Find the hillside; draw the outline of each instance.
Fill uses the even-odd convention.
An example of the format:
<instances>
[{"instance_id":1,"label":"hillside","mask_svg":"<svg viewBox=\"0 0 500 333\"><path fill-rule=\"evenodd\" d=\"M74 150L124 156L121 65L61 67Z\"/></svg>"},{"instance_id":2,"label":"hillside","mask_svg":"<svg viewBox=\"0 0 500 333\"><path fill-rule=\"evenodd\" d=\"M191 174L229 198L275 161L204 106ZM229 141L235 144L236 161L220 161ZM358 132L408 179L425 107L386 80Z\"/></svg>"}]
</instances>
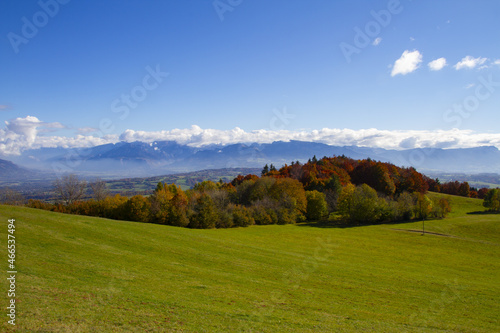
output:
<instances>
[{"instance_id":1,"label":"hillside","mask_svg":"<svg viewBox=\"0 0 500 333\"><path fill-rule=\"evenodd\" d=\"M32 176L32 171L28 170L17 165L11 162L6 160L0 159L0 181L4 180L19 179L25 178L30 176L31 174Z\"/></svg>"},{"instance_id":2,"label":"hillside","mask_svg":"<svg viewBox=\"0 0 500 333\"><path fill-rule=\"evenodd\" d=\"M426 222L426 230L440 235L419 233L405 230L420 230L422 222L345 228L313 223L281 226L277 225L217 230L195 230L165 226L68 215L17 207L0 206L0 216L4 223L0 237L7 239L6 220L16 218L18 330L47 332L154 331L213 332L217 331L302 332L349 331L420 332L455 331L466 332L492 332L500 330L500 264L498 257L500 242L500 215L466 213L483 210L480 200L448 196L455 210L449 219ZM2 258L7 259L5 242L0 251ZM1 324L3 332L11 329L4 319ZM2 278L2 290L8 290L7 280Z\"/></svg>"}]
</instances>

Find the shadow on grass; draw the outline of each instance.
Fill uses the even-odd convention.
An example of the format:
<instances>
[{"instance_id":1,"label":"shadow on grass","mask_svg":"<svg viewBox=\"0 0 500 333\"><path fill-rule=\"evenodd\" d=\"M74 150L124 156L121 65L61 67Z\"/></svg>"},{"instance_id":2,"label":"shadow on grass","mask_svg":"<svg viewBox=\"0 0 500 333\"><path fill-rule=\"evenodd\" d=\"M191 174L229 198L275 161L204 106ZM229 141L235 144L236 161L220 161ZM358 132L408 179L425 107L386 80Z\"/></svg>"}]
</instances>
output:
<instances>
[{"instance_id":1,"label":"shadow on grass","mask_svg":"<svg viewBox=\"0 0 500 333\"><path fill-rule=\"evenodd\" d=\"M350 228L363 227L377 225L393 225L411 223L420 222L423 220L417 220L412 220L401 221L387 222L369 223L361 224L349 224L348 222L340 221L330 221L326 220L320 221L310 221L298 223L295 225L302 227L328 228ZM424 220L427 221L433 221L437 219L433 219L431 220Z\"/></svg>"},{"instance_id":2,"label":"shadow on grass","mask_svg":"<svg viewBox=\"0 0 500 333\"><path fill-rule=\"evenodd\" d=\"M468 215L500 215L500 212L494 211L490 211L484 210L486 211L481 211L467 212Z\"/></svg>"}]
</instances>

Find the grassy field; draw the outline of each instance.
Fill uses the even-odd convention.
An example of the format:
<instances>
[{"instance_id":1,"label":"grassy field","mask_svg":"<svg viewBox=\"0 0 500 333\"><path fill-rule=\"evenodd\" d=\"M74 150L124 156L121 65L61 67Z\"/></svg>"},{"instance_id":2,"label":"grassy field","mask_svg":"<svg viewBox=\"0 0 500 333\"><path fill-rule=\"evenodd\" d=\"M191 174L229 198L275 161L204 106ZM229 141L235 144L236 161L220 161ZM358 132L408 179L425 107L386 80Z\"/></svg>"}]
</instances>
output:
<instances>
[{"instance_id":1,"label":"grassy field","mask_svg":"<svg viewBox=\"0 0 500 333\"><path fill-rule=\"evenodd\" d=\"M222 230L196 230L68 215L16 207L0 206L1 236L0 258L4 259L2 285L3 290L1 331L13 331L7 321L7 219L16 218L17 279L16 284L17 332L156 332L160 331L199 332L340 332L344 331L417 332L500 332L500 215L466 213L483 210L480 200L452 197L454 212L450 218L426 222L426 230L437 234L420 235L422 222L343 228L314 223L280 226L260 226Z\"/></svg>"}]
</instances>

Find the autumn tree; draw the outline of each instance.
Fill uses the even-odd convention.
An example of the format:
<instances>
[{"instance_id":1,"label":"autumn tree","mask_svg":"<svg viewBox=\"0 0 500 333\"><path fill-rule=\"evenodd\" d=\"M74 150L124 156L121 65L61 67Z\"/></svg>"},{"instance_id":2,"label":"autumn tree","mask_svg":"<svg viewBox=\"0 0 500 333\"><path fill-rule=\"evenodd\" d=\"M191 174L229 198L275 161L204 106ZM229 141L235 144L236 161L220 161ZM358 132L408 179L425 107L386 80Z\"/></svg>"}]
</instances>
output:
<instances>
[{"instance_id":1,"label":"autumn tree","mask_svg":"<svg viewBox=\"0 0 500 333\"><path fill-rule=\"evenodd\" d=\"M93 198L98 201L101 201L108 196L109 196L109 192L107 188L106 182L99 178L97 178L89 184L91 189Z\"/></svg>"},{"instance_id":2,"label":"autumn tree","mask_svg":"<svg viewBox=\"0 0 500 333\"><path fill-rule=\"evenodd\" d=\"M26 201L25 197L19 192L6 187L7 188L4 188L0 189L0 203L6 204L9 205L23 205Z\"/></svg>"},{"instance_id":3,"label":"autumn tree","mask_svg":"<svg viewBox=\"0 0 500 333\"><path fill-rule=\"evenodd\" d=\"M468 197L470 196L470 187L468 183L469 182L462 182L459 186L458 190L458 194L459 196Z\"/></svg>"},{"instance_id":4,"label":"autumn tree","mask_svg":"<svg viewBox=\"0 0 500 333\"><path fill-rule=\"evenodd\" d=\"M127 197L121 196L119 193L114 196L110 196L105 198L102 203L103 217L120 220L126 219L125 206L128 200Z\"/></svg>"},{"instance_id":5,"label":"autumn tree","mask_svg":"<svg viewBox=\"0 0 500 333\"><path fill-rule=\"evenodd\" d=\"M125 210L126 217L128 220L140 222L149 222L149 217L151 205L151 202L141 195L136 195L129 199L126 203L124 208Z\"/></svg>"},{"instance_id":6,"label":"autumn tree","mask_svg":"<svg viewBox=\"0 0 500 333\"><path fill-rule=\"evenodd\" d=\"M172 198L173 200L174 195L166 184L159 182L153 194L150 198L151 204L151 218L152 222L162 224L168 224L169 220L168 215Z\"/></svg>"},{"instance_id":7,"label":"autumn tree","mask_svg":"<svg viewBox=\"0 0 500 333\"><path fill-rule=\"evenodd\" d=\"M432 202L426 195L419 192L414 192L413 194L415 202L414 211L416 218L421 219L427 219L432 210Z\"/></svg>"},{"instance_id":8,"label":"autumn tree","mask_svg":"<svg viewBox=\"0 0 500 333\"><path fill-rule=\"evenodd\" d=\"M490 189L482 187L484 188L480 188L477 192L478 192L477 197L477 198L482 199L484 199L487 194L490 191L488 190Z\"/></svg>"},{"instance_id":9,"label":"autumn tree","mask_svg":"<svg viewBox=\"0 0 500 333\"><path fill-rule=\"evenodd\" d=\"M362 161L353 171L351 175L353 183L358 185L362 184L366 184L377 191L386 195L391 196L395 193L396 189L394 182L391 178L387 167L383 163L379 162L375 162L368 159L369 160Z\"/></svg>"},{"instance_id":10,"label":"autumn tree","mask_svg":"<svg viewBox=\"0 0 500 333\"><path fill-rule=\"evenodd\" d=\"M233 225L237 227L244 227L249 226L255 224L255 221L252 215L252 214L251 210L244 206L238 205L234 205L230 210L232 214L232 217Z\"/></svg>"},{"instance_id":11,"label":"autumn tree","mask_svg":"<svg viewBox=\"0 0 500 333\"><path fill-rule=\"evenodd\" d=\"M87 181L81 180L74 174L68 174L70 175L65 175L60 178L57 178L54 182L54 189L61 199L66 205L70 204L82 198L85 192Z\"/></svg>"},{"instance_id":12,"label":"autumn tree","mask_svg":"<svg viewBox=\"0 0 500 333\"><path fill-rule=\"evenodd\" d=\"M398 196L396 200L395 210L395 220L401 220L406 221L411 219L413 215L415 206L415 197L410 194L411 193L405 192L401 192Z\"/></svg>"},{"instance_id":13,"label":"autumn tree","mask_svg":"<svg viewBox=\"0 0 500 333\"><path fill-rule=\"evenodd\" d=\"M187 226L189 222L187 217L188 207L188 199L186 195L179 186L173 184L169 185L159 182L153 194L150 198L151 206L151 218L152 222L177 226Z\"/></svg>"},{"instance_id":14,"label":"autumn tree","mask_svg":"<svg viewBox=\"0 0 500 333\"><path fill-rule=\"evenodd\" d=\"M451 207L449 201L445 198L436 198L432 200L431 216L435 217L436 218L445 218L451 211Z\"/></svg>"}]
</instances>

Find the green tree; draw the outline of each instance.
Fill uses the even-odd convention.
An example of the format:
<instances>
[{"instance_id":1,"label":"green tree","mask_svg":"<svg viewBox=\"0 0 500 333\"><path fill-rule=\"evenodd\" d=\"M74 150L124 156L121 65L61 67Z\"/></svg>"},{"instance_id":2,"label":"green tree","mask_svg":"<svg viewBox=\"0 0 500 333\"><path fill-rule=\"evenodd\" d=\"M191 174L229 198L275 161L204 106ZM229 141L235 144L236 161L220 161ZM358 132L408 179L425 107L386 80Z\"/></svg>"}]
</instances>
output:
<instances>
[{"instance_id":1,"label":"green tree","mask_svg":"<svg viewBox=\"0 0 500 333\"><path fill-rule=\"evenodd\" d=\"M189 219L190 221L188 227L192 228L205 229L215 228L218 221L218 213L216 208L212 200L208 194L202 193L196 200L193 209L193 211Z\"/></svg>"},{"instance_id":2,"label":"green tree","mask_svg":"<svg viewBox=\"0 0 500 333\"><path fill-rule=\"evenodd\" d=\"M411 219L415 210L415 197L405 191L398 195L396 202L396 206L395 219L400 220L406 221Z\"/></svg>"},{"instance_id":3,"label":"green tree","mask_svg":"<svg viewBox=\"0 0 500 333\"><path fill-rule=\"evenodd\" d=\"M269 172L269 168L268 164L266 164L261 172L261 175L264 176Z\"/></svg>"},{"instance_id":4,"label":"green tree","mask_svg":"<svg viewBox=\"0 0 500 333\"><path fill-rule=\"evenodd\" d=\"M368 223L372 223L378 220L381 216L381 211L379 208L379 200L376 190L365 184L355 187L353 185L348 185L343 189L339 199L339 212L343 218L353 224Z\"/></svg>"},{"instance_id":5,"label":"green tree","mask_svg":"<svg viewBox=\"0 0 500 333\"><path fill-rule=\"evenodd\" d=\"M237 205L232 207L231 212L232 210L232 219L235 227L246 227L255 224L255 221L253 217L252 218L252 213L250 209L249 209L244 206Z\"/></svg>"},{"instance_id":6,"label":"green tree","mask_svg":"<svg viewBox=\"0 0 500 333\"><path fill-rule=\"evenodd\" d=\"M442 198L438 199L436 198L432 200L432 204L431 215L432 216L436 218L445 218L451 211L451 207L449 202L446 198Z\"/></svg>"},{"instance_id":7,"label":"green tree","mask_svg":"<svg viewBox=\"0 0 500 333\"><path fill-rule=\"evenodd\" d=\"M124 214L126 215L126 219L128 220L140 222L149 222L149 217L151 205L150 201L145 198L144 196L140 195L136 195L129 199L126 203L124 208L125 210Z\"/></svg>"},{"instance_id":8,"label":"green tree","mask_svg":"<svg viewBox=\"0 0 500 333\"><path fill-rule=\"evenodd\" d=\"M486 209L487 208L492 211L500 211L500 191L497 189L490 189L487 193L484 198L483 205Z\"/></svg>"},{"instance_id":9,"label":"green tree","mask_svg":"<svg viewBox=\"0 0 500 333\"><path fill-rule=\"evenodd\" d=\"M415 200L415 204L414 213L417 219L424 219L428 218L432 210L432 202L426 195L419 192L414 192L413 195Z\"/></svg>"},{"instance_id":10,"label":"green tree","mask_svg":"<svg viewBox=\"0 0 500 333\"><path fill-rule=\"evenodd\" d=\"M325 218L328 214L328 210L327 205L326 198L325 194L315 190L313 191L306 191L307 207L306 214L307 220L319 220Z\"/></svg>"}]
</instances>

